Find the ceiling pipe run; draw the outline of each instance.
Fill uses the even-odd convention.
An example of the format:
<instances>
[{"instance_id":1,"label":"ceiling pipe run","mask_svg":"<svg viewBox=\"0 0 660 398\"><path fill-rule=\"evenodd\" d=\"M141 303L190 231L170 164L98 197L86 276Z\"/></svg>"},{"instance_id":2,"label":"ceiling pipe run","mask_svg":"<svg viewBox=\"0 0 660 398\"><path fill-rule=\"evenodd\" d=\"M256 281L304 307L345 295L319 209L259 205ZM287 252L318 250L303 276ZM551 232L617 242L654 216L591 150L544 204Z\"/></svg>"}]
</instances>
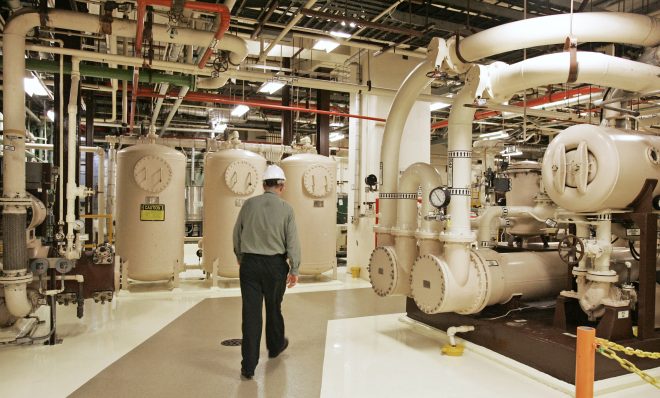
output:
<instances>
[{"instance_id":1,"label":"ceiling pipe run","mask_svg":"<svg viewBox=\"0 0 660 398\"><path fill-rule=\"evenodd\" d=\"M291 111L305 113L309 113L360 119L382 122L386 122L386 119L363 115L358 115L332 111L328 111L298 107L278 105L267 103L260 101L249 101L229 99L226 97L214 94L195 92L187 92L187 94L182 98L187 101L200 102L209 102L236 105L246 105L252 107L262 108L286 111ZM137 96L149 97L153 97L158 94L153 94L151 91L147 92L141 91Z\"/></svg>"},{"instance_id":2,"label":"ceiling pipe run","mask_svg":"<svg viewBox=\"0 0 660 398\"><path fill-rule=\"evenodd\" d=\"M599 93L603 91L603 88L589 86L553 93L547 96L540 97L529 100L527 102L521 101L509 104L512 106L525 106L530 107L542 105L553 102L569 99L575 96L582 95ZM501 112L497 111L482 111L475 115L474 120L480 120L500 115ZM448 125L448 120L444 120L431 125L431 130L447 127Z\"/></svg>"}]
</instances>

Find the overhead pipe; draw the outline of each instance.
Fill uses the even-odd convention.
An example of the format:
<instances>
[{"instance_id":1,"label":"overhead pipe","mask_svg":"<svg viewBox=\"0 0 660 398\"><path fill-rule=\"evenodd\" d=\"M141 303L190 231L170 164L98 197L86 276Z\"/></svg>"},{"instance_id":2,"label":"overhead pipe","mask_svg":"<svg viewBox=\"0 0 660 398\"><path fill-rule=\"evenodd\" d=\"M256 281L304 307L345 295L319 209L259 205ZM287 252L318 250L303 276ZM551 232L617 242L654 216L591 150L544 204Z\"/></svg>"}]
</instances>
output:
<instances>
[{"instance_id":1,"label":"overhead pipe","mask_svg":"<svg viewBox=\"0 0 660 398\"><path fill-rule=\"evenodd\" d=\"M381 159L380 164L382 174L381 178L382 184L380 192L381 198L386 194L396 193L399 173L399 156L402 136L408 116L421 91L430 85L434 78L428 77L428 73L433 71L440 65L447 54L447 50L444 40L434 38L428 46L427 59L416 66L406 78L399 89L390 108L381 146ZM380 200L379 224L373 228L377 234L379 244L388 245L392 244L391 228L395 225L397 214L396 201L391 199Z\"/></svg>"},{"instance_id":2,"label":"overhead pipe","mask_svg":"<svg viewBox=\"0 0 660 398\"><path fill-rule=\"evenodd\" d=\"M180 90L179 95L172 107L169 114L160 130L159 136L161 136L166 132L169 125L177 111L187 94L189 90L189 86L183 86Z\"/></svg>"},{"instance_id":3,"label":"overhead pipe","mask_svg":"<svg viewBox=\"0 0 660 398\"><path fill-rule=\"evenodd\" d=\"M302 10L311 8L318 0L308 0L296 13L275 39L269 43L269 45L264 49L261 52L258 59L258 63L263 62L266 58L268 54L288 33L300 20L303 16Z\"/></svg>"},{"instance_id":4,"label":"overhead pipe","mask_svg":"<svg viewBox=\"0 0 660 398\"><path fill-rule=\"evenodd\" d=\"M118 79L115 78L111 80L112 95L111 102L112 109L111 116L109 122L114 122L117 118L116 114L117 102L116 98L118 87ZM106 41L109 54L117 54L117 37L111 34L106 36ZM112 68L117 68L117 63L108 63L108 66Z\"/></svg>"},{"instance_id":5,"label":"overhead pipe","mask_svg":"<svg viewBox=\"0 0 660 398\"><path fill-rule=\"evenodd\" d=\"M370 87L365 84L346 83L324 80L305 78L297 78L291 85L296 87L313 88L351 93L367 92L371 95L382 96L395 96L397 90L378 87ZM25 47L30 50L63 55L75 56L83 60L102 62L107 62L109 55L80 50L31 45ZM154 60L151 66L154 69L173 71L188 74L211 76L215 73L210 67L200 71L193 65ZM263 82L278 77L272 74L229 69L224 75L239 79ZM143 60L125 56L114 56L112 60L124 65L138 66L142 65ZM420 94L417 98L421 101L446 101L448 97L425 94ZM224 43L232 36L225 36Z\"/></svg>"},{"instance_id":6,"label":"overhead pipe","mask_svg":"<svg viewBox=\"0 0 660 398\"><path fill-rule=\"evenodd\" d=\"M519 101L508 105L513 106L517 106L521 107L526 105L528 108L542 105L553 102L565 100L575 96L595 94L604 91L601 88L588 86L589 87L581 87L573 89L556 92L548 95L525 101ZM474 120L480 120L497 116L501 114L501 111L485 111L477 112L474 117ZM448 123L448 120L444 120L431 125L431 130L441 128L447 127ZM532 114L535 110L528 109L528 115ZM539 115L547 115L544 113L539 113Z\"/></svg>"},{"instance_id":7,"label":"overhead pipe","mask_svg":"<svg viewBox=\"0 0 660 398\"><path fill-rule=\"evenodd\" d=\"M452 63L462 69L468 66L465 62L474 62L495 55L511 51L538 46L564 43L566 38L571 35L581 43L594 42L619 43L648 47L660 45L660 24L656 18L644 15L628 13L608 12L592 12L586 13L559 14L532 18L512 22L491 28L461 39L458 44L454 40L449 44ZM602 26L607 26L607 29L598 29Z\"/></svg>"}]
</instances>

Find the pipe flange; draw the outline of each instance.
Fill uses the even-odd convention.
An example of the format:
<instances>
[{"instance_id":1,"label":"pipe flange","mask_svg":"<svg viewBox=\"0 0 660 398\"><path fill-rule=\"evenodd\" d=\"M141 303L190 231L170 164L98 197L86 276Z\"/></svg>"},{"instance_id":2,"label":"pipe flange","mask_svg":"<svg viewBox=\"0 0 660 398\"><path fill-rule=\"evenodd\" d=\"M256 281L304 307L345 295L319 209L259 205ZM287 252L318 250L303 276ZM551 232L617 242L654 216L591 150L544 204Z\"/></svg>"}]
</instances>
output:
<instances>
[{"instance_id":1,"label":"pipe flange","mask_svg":"<svg viewBox=\"0 0 660 398\"><path fill-rule=\"evenodd\" d=\"M577 267L574 267L572 270L572 275L578 277L582 276L586 276L587 272L587 269L581 269Z\"/></svg>"},{"instance_id":2,"label":"pipe flange","mask_svg":"<svg viewBox=\"0 0 660 398\"><path fill-rule=\"evenodd\" d=\"M374 233L381 234L390 234L392 230L392 228L390 227L388 227L376 225L373 228Z\"/></svg>"},{"instance_id":3,"label":"pipe flange","mask_svg":"<svg viewBox=\"0 0 660 398\"><path fill-rule=\"evenodd\" d=\"M477 292L471 305L461 310L455 311L460 314L474 314L479 312L485 308L487 304L487 298L489 294L490 287L489 282L489 267L473 249L470 254L471 262L470 260L470 265L473 269L476 275Z\"/></svg>"},{"instance_id":4,"label":"pipe flange","mask_svg":"<svg viewBox=\"0 0 660 398\"><path fill-rule=\"evenodd\" d=\"M618 276L616 272L612 270L607 271L591 271L587 272L587 277L586 275L587 280L595 282L601 282L614 283L618 282Z\"/></svg>"},{"instance_id":5,"label":"pipe flange","mask_svg":"<svg viewBox=\"0 0 660 398\"><path fill-rule=\"evenodd\" d=\"M459 233L445 232L441 232L439 235L439 239L444 242L453 243L471 243L477 238L474 232L471 231L466 234Z\"/></svg>"},{"instance_id":6,"label":"pipe flange","mask_svg":"<svg viewBox=\"0 0 660 398\"><path fill-rule=\"evenodd\" d=\"M25 274L17 273L14 275L12 275L13 271L7 271L0 276L0 285L7 285L24 284L32 282L33 278L32 273L26 272Z\"/></svg>"},{"instance_id":7,"label":"pipe flange","mask_svg":"<svg viewBox=\"0 0 660 398\"><path fill-rule=\"evenodd\" d=\"M426 254L417 258L412 266L410 278L411 296L418 308L423 312L427 314L435 314L440 312L445 300L446 289L445 268L442 263L444 261L432 254Z\"/></svg>"},{"instance_id":8,"label":"pipe flange","mask_svg":"<svg viewBox=\"0 0 660 398\"><path fill-rule=\"evenodd\" d=\"M422 240L436 240L438 235L438 232L428 231L423 231L418 230L414 234L417 239Z\"/></svg>"},{"instance_id":9,"label":"pipe flange","mask_svg":"<svg viewBox=\"0 0 660 398\"><path fill-rule=\"evenodd\" d=\"M394 236L397 237L415 237L415 232L411 230L406 229L392 228L390 233Z\"/></svg>"},{"instance_id":10,"label":"pipe flange","mask_svg":"<svg viewBox=\"0 0 660 398\"><path fill-rule=\"evenodd\" d=\"M14 206L17 207L32 207L32 199L28 196L23 197L16 197L12 198L4 197L0 197L0 207Z\"/></svg>"},{"instance_id":11,"label":"pipe flange","mask_svg":"<svg viewBox=\"0 0 660 398\"><path fill-rule=\"evenodd\" d=\"M391 246L382 246L375 248L370 257L369 266L369 276L372 288L377 295L384 297L391 295L397 286L400 277L399 275L398 264L395 249Z\"/></svg>"}]
</instances>

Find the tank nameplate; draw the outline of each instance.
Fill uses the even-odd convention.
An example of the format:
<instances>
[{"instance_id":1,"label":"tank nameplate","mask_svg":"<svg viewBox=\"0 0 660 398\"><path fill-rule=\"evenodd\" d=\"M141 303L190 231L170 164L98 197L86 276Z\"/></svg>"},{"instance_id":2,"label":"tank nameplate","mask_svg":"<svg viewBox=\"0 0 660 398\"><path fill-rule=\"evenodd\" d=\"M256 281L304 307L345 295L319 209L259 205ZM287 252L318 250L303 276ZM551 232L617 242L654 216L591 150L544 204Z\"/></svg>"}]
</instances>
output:
<instances>
[{"instance_id":1,"label":"tank nameplate","mask_svg":"<svg viewBox=\"0 0 660 398\"><path fill-rule=\"evenodd\" d=\"M238 198L236 199L235 200L235 207L242 207L243 203L244 205L245 199L242 199Z\"/></svg>"},{"instance_id":2,"label":"tank nameplate","mask_svg":"<svg viewBox=\"0 0 660 398\"><path fill-rule=\"evenodd\" d=\"M165 221L165 204L140 204L140 221Z\"/></svg>"},{"instance_id":3,"label":"tank nameplate","mask_svg":"<svg viewBox=\"0 0 660 398\"><path fill-rule=\"evenodd\" d=\"M314 203L314 207L317 208L323 208L324 206L324 201L320 200L315 200Z\"/></svg>"},{"instance_id":4,"label":"tank nameplate","mask_svg":"<svg viewBox=\"0 0 660 398\"><path fill-rule=\"evenodd\" d=\"M317 197L318 198L326 196L332 192L335 184L333 176L329 169L319 164L315 164L308 168L303 175L303 185L306 192L313 197Z\"/></svg>"},{"instance_id":5,"label":"tank nameplate","mask_svg":"<svg viewBox=\"0 0 660 398\"><path fill-rule=\"evenodd\" d=\"M140 188L151 193L159 193L166 189L172 178L172 170L169 164L163 159L157 156L150 155L142 158L135 164L133 172L135 181Z\"/></svg>"},{"instance_id":6,"label":"tank nameplate","mask_svg":"<svg viewBox=\"0 0 660 398\"><path fill-rule=\"evenodd\" d=\"M231 192L238 195L249 195L254 192L259 182L259 177L255 166L243 160L237 160L231 163L230 163L225 171L225 183Z\"/></svg>"}]
</instances>

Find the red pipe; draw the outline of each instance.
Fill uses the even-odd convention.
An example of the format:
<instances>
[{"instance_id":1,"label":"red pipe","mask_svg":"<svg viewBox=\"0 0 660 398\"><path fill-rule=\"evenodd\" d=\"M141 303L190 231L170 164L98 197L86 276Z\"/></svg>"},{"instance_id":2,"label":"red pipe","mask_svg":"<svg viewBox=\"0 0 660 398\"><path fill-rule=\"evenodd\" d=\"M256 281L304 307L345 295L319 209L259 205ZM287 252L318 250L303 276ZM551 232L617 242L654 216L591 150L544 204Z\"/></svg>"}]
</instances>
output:
<instances>
[{"instance_id":1,"label":"red pipe","mask_svg":"<svg viewBox=\"0 0 660 398\"><path fill-rule=\"evenodd\" d=\"M253 107L306 113L319 114L342 117L362 119L381 122L385 122L386 119L368 116L352 114L334 111L328 111L291 106L285 106L272 103L276 101L260 100L248 101L240 100L236 100L216 94L203 93L197 92L188 92L184 100L195 102L208 102L237 105L241 104ZM150 97L150 98L175 96L175 94L169 95L161 95L154 93L150 90L139 90L133 90L134 95L142 97Z\"/></svg>"},{"instance_id":2,"label":"red pipe","mask_svg":"<svg viewBox=\"0 0 660 398\"><path fill-rule=\"evenodd\" d=\"M527 101L526 105L529 107L541 105L570 98L577 95L581 95L600 92L602 89L595 87L588 86L555 93L546 96L540 97ZM483 111L475 114L474 120L479 120L495 116L500 115L500 111ZM446 127L448 126L448 120L444 120L431 125L431 130ZM524 106L524 101L520 101L509 105L518 106Z\"/></svg>"},{"instance_id":3,"label":"red pipe","mask_svg":"<svg viewBox=\"0 0 660 398\"><path fill-rule=\"evenodd\" d=\"M198 64L199 69L203 69L217 42L222 39L230 24L230 11L224 4L216 4L193 2L186 2L183 7L189 9L197 11L217 13L221 16L221 21L212 41ZM144 19L146 11L146 7L149 5L166 7L170 8L172 4L172 0L137 0L137 22L136 37L134 47L134 56L138 57L141 53L144 27ZM137 90L133 91L130 115L130 127L129 131L133 132L137 94ZM134 87L138 87L139 79L139 67L134 68L133 83Z\"/></svg>"}]
</instances>

